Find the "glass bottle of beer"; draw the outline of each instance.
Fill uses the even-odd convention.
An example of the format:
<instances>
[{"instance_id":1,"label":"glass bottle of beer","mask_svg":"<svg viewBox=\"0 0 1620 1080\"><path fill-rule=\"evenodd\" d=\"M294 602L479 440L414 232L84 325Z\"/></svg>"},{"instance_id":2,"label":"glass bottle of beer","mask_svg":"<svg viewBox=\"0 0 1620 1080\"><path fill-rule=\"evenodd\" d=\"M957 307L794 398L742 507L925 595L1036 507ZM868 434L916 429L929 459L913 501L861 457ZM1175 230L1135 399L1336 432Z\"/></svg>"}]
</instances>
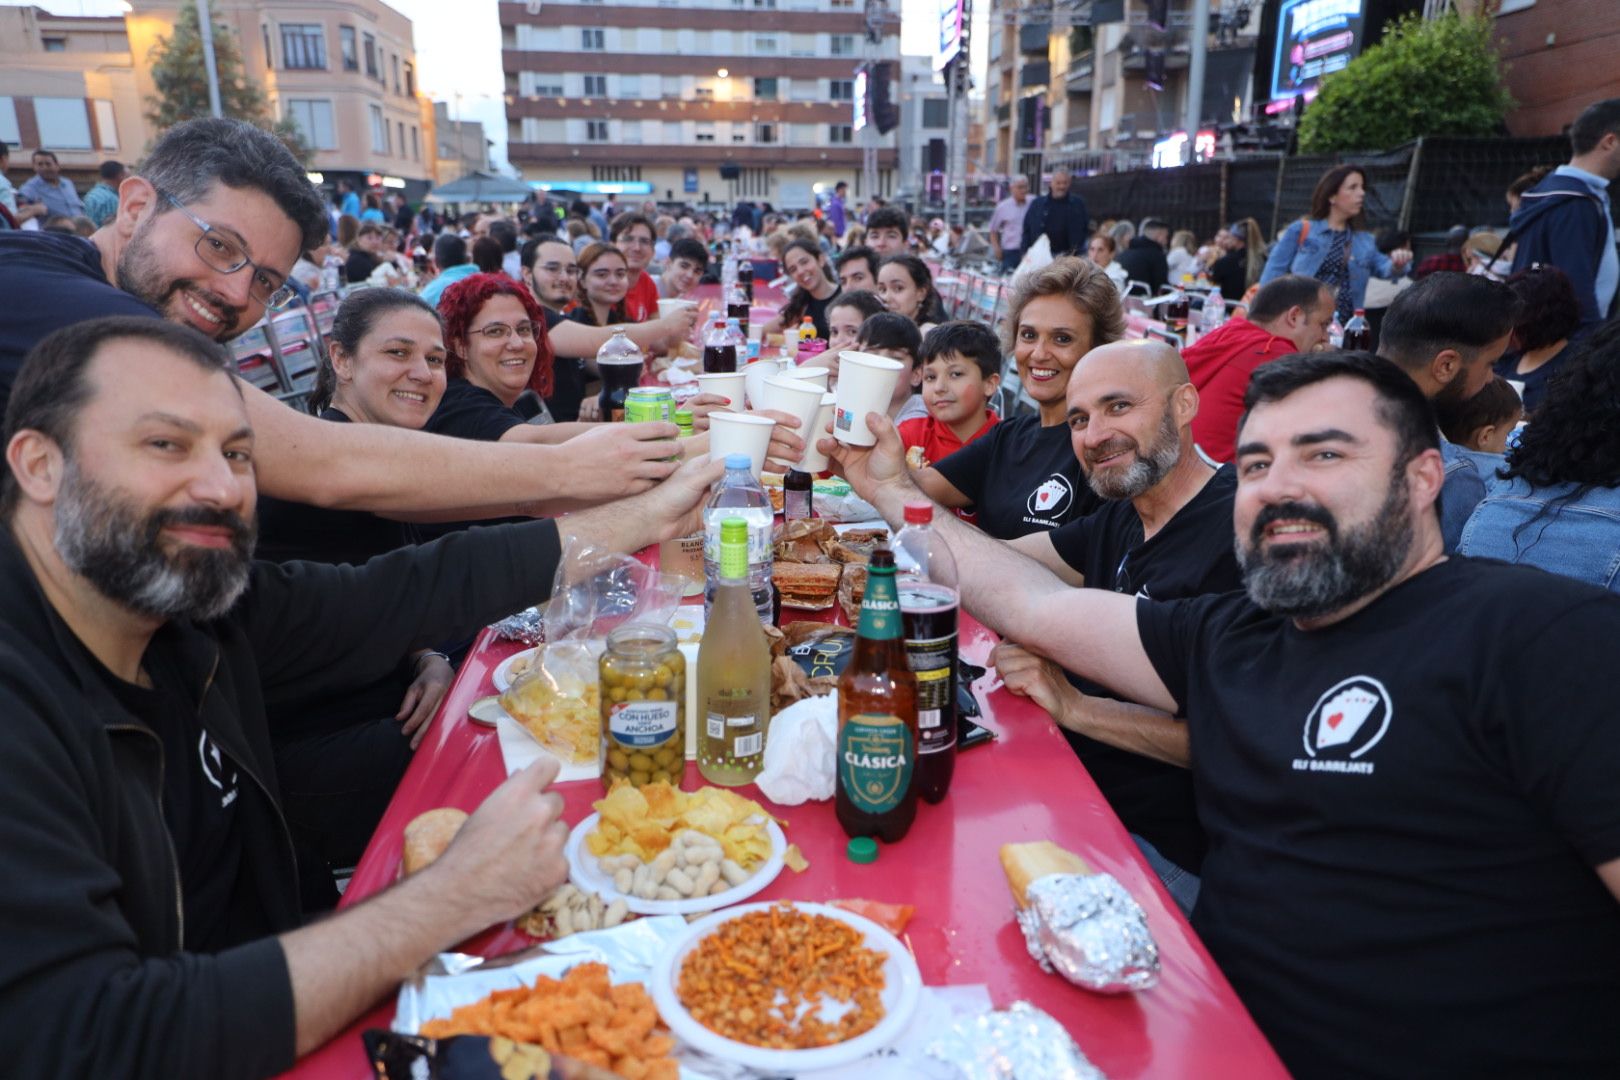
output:
<instances>
[{"instance_id":1,"label":"glass bottle of beer","mask_svg":"<svg viewBox=\"0 0 1620 1080\"><path fill-rule=\"evenodd\" d=\"M719 582L699 649L697 671L698 765L704 780L721 786L739 786L754 781L762 767L764 742L770 719L771 653L749 583L749 524L741 516L724 518L720 526Z\"/></svg>"},{"instance_id":2,"label":"glass bottle of beer","mask_svg":"<svg viewBox=\"0 0 1620 1080\"><path fill-rule=\"evenodd\" d=\"M917 798L914 769L918 738L915 678L910 669L905 648L893 553L881 548L872 555L854 652L838 683L839 714L835 803L836 816L848 836L872 836L893 844L904 837L915 817Z\"/></svg>"}]
</instances>

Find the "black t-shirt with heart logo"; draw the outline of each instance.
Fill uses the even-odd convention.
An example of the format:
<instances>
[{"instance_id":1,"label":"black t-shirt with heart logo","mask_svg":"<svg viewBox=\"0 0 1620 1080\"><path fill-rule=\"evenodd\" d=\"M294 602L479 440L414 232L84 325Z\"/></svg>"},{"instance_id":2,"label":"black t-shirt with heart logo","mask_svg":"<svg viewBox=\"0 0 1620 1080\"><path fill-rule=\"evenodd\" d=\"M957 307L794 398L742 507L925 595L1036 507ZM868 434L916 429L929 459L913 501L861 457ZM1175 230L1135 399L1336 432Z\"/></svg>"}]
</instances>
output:
<instances>
[{"instance_id":1,"label":"black t-shirt with heart logo","mask_svg":"<svg viewBox=\"0 0 1620 1080\"><path fill-rule=\"evenodd\" d=\"M943 477L972 501L980 530L999 539L1010 540L1030 533L1049 530L1095 511L1102 503L1085 482L1065 423L1042 428L1037 414L1027 414L993 425L986 434L944 458L934 466Z\"/></svg>"},{"instance_id":2,"label":"black t-shirt with heart logo","mask_svg":"<svg viewBox=\"0 0 1620 1080\"><path fill-rule=\"evenodd\" d=\"M1593 868L1620 857L1620 713L1614 702L1613 654L1620 637L1620 597L1534 569L1455 557L1414 577L1336 625L1309 631L1258 609L1241 593L1138 605L1138 626L1146 653L1188 718L1198 811L1210 841L1193 925L1295 1077L1620 1076L1620 906Z\"/></svg>"}]
</instances>

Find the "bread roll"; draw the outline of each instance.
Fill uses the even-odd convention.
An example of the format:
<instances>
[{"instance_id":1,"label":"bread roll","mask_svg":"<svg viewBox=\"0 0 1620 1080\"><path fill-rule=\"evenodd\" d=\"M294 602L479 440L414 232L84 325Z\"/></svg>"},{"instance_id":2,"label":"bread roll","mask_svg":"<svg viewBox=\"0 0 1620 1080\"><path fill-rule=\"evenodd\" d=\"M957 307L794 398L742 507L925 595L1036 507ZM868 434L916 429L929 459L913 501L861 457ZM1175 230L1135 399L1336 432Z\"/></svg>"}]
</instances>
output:
<instances>
[{"instance_id":1,"label":"bread roll","mask_svg":"<svg viewBox=\"0 0 1620 1080\"><path fill-rule=\"evenodd\" d=\"M436 860L450 844L469 815L463 810L446 807L427 811L413 819L404 829L403 873L407 876L416 873Z\"/></svg>"},{"instance_id":2,"label":"bread roll","mask_svg":"<svg viewBox=\"0 0 1620 1080\"><path fill-rule=\"evenodd\" d=\"M1062 848L1049 840L1016 844L1003 844L1000 849L1000 861L1019 908L1027 907L1026 890L1033 881L1050 874L1089 874L1091 870L1079 856Z\"/></svg>"}]
</instances>

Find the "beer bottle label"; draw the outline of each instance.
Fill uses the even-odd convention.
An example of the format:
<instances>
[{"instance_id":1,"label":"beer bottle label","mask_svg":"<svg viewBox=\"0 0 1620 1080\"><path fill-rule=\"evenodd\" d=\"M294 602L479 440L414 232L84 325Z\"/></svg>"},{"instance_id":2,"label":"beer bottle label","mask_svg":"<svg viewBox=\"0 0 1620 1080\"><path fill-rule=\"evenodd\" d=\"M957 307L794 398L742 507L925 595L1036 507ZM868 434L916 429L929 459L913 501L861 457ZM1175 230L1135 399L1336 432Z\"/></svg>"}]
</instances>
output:
<instances>
[{"instance_id":1,"label":"beer bottle label","mask_svg":"<svg viewBox=\"0 0 1620 1080\"><path fill-rule=\"evenodd\" d=\"M612 706L609 718L609 728L612 739L622 745L639 749L657 746L667 741L676 733L678 704L673 702L639 701L619 703Z\"/></svg>"},{"instance_id":2,"label":"beer bottle label","mask_svg":"<svg viewBox=\"0 0 1620 1080\"><path fill-rule=\"evenodd\" d=\"M912 781L914 753L911 731L905 722L896 716L879 714L858 714L848 718L839 728L839 777L846 796L858 811L872 815L881 815L898 806L908 792Z\"/></svg>"},{"instance_id":3,"label":"beer bottle label","mask_svg":"<svg viewBox=\"0 0 1620 1080\"><path fill-rule=\"evenodd\" d=\"M890 568L874 567L869 569L867 589L864 595L860 612L858 636L870 640L893 640L902 638L901 610L894 570Z\"/></svg>"},{"instance_id":4,"label":"beer bottle label","mask_svg":"<svg viewBox=\"0 0 1620 1080\"><path fill-rule=\"evenodd\" d=\"M920 640L908 639L906 645L908 664L916 679L919 732L918 752L924 754L947 749L955 742L956 733L954 721L955 706L954 665L957 641L955 634L937 639Z\"/></svg>"}]
</instances>

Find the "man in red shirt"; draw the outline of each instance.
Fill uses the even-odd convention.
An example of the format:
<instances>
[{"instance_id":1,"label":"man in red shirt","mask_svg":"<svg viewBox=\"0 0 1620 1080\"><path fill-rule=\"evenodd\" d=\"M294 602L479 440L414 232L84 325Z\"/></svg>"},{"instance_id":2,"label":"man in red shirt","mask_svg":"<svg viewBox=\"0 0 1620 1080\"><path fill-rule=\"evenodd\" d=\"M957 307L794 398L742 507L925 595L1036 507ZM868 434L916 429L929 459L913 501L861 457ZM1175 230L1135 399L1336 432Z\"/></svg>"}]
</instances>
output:
<instances>
[{"instance_id":1,"label":"man in red shirt","mask_svg":"<svg viewBox=\"0 0 1620 1080\"><path fill-rule=\"evenodd\" d=\"M1271 360L1297 352L1309 352L1326 345L1335 307L1333 291L1316 280L1302 275L1284 275L1265 285L1255 296L1246 318L1234 318L1181 352L1193 384L1199 393L1199 410L1191 425L1196 444L1213 460L1224 463L1233 461L1236 429L1242 413L1243 398L1254 369Z\"/></svg>"},{"instance_id":2,"label":"man in red shirt","mask_svg":"<svg viewBox=\"0 0 1620 1080\"><path fill-rule=\"evenodd\" d=\"M624 300L626 315L631 322L644 322L657 316L659 298L656 281L646 269L652 259L655 248L655 232L653 224L644 216L634 213L623 213L614 218L610 227L610 239L624 254L632 280Z\"/></svg>"}]
</instances>

